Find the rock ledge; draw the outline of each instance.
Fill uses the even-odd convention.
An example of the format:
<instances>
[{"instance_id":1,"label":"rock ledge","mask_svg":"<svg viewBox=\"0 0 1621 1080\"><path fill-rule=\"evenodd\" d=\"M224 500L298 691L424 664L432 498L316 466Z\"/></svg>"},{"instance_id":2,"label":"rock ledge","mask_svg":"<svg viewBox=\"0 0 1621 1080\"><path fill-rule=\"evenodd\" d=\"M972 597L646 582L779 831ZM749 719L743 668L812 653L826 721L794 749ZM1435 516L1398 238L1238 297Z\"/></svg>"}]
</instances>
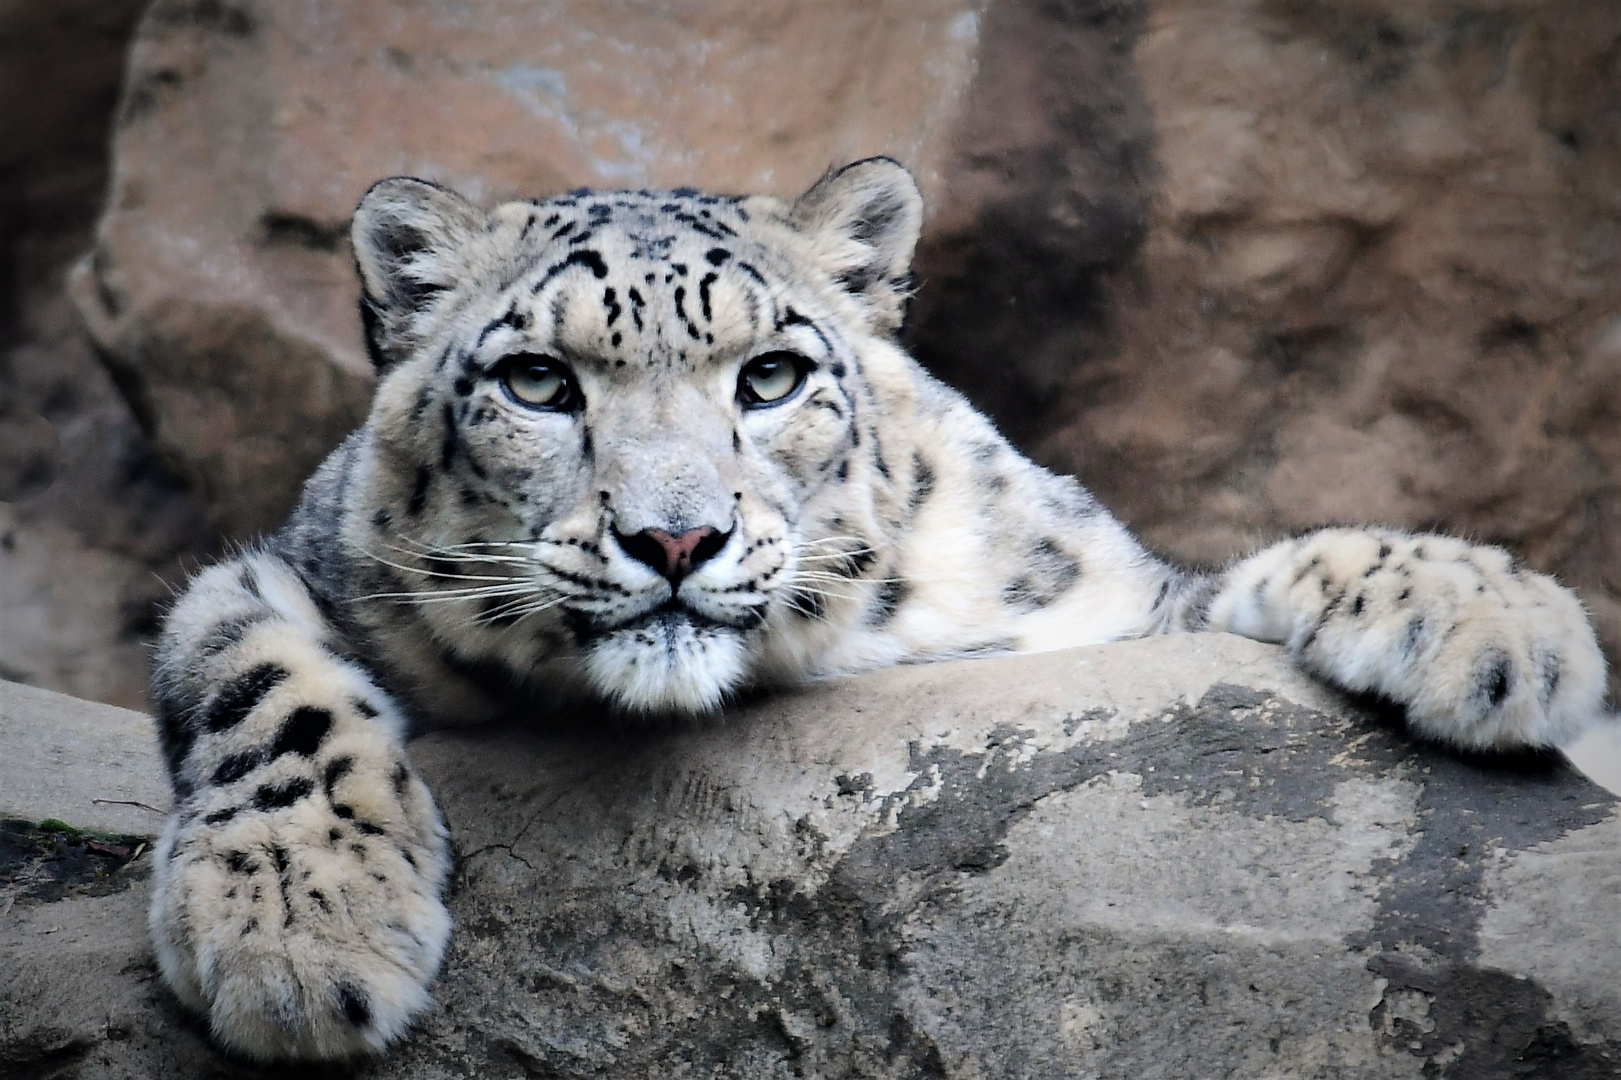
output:
<instances>
[{"instance_id":1,"label":"rock ledge","mask_svg":"<svg viewBox=\"0 0 1621 1080\"><path fill-rule=\"evenodd\" d=\"M1621 1067L1621 931L1611 903L1621 871L1616 800L1557 760L1468 761L1408 742L1394 723L1311 685L1269 647L1211 634L1027 657L899 669L750 703L707 730L646 737L543 736L514 729L429 734L412 750L452 823L460 858L451 901L457 925L435 1012L403 1047L359 1072L373 1077L761 1077L1614 1076ZM0 883L0 1058L32 1077L260 1076L216 1054L157 984L142 930L145 855L118 870L123 888L54 898ZM0 697L0 812L18 816L5 765L32 736L8 692ZM61 736L94 747L104 709L59 698ZM128 775L158 767L150 749Z\"/></svg>"}]
</instances>

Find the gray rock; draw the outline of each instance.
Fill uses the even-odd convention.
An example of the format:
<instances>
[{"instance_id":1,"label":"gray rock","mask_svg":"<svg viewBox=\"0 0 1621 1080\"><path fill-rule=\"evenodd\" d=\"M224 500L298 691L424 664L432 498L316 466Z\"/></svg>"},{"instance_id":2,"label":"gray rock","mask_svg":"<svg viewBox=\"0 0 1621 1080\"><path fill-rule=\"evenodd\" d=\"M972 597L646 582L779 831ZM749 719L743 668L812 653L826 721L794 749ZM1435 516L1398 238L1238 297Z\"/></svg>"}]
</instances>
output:
<instances>
[{"instance_id":1,"label":"gray rock","mask_svg":"<svg viewBox=\"0 0 1621 1080\"><path fill-rule=\"evenodd\" d=\"M148 0L51 0L47 3L0 3L0 251L5 251L0 275L0 678L133 708L145 708L148 647L158 613L172 597L164 582L183 581L186 569L218 547L195 503L165 468L94 351L62 287L70 266L89 247L109 179L111 118L132 27Z\"/></svg>"},{"instance_id":2,"label":"gray rock","mask_svg":"<svg viewBox=\"0 0 1621 1080\"><path fill-rule=\"evenodd\" d=\"M1393 717L1338 698L1297 675L1274 649L1234 638L1200 635L1009 659L899 669L745 704L703 731L618 735L582 716L563 734L511 728L428 734L413 751L452 824L460 859L451 898L457 926L432 1017L367 1077L772 1077L1617 1076L1621 1059L1621 929L1610 907L1621 864L1616 801L1557 759L1468 760L1409 742ZM259 1076L214 1054L157 983L140 924L146 889L136 858L122 892L17 901L0 928L0 1061L23 1062L28 1077ZM0 727L0 761L22 735Z\"/></svg>"},{"instance_id":3,"label":"gray rock","mask_svg":"<svg viewBox=\"0 0 1621 1080\"><path fill-rule=\"evenodd\" d=\"M107 833L156 834L170 805L170 786L158 754L151 720L143 714L9 682L0 682L0 818L58 819L83 829Z\"/></svg>"}]
</instances>

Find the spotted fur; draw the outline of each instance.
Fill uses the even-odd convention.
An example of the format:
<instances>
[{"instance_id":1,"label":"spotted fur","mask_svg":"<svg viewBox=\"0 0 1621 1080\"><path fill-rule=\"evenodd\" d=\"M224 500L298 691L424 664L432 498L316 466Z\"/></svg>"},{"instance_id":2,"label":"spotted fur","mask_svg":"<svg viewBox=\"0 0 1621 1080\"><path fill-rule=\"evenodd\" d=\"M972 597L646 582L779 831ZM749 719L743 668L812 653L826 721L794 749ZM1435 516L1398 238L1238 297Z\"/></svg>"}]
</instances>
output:
<instances>
[{"instance_id":1,"label":"spotted fur","mask_svg":"<svg viewBox=\"0 0 1621 1080\"><path fill-rule=\"evenodd\" d=\"M1465 748L1540 746L1566 739L1599 710L1604 665L1583 610L1569 592L1492 548L1377 529L1331 529L1268 547L1216 575L1185 572L1151 555L1074 480L1039 469L896 345L922 207L909 175L884 159L835 172L795 202L677 192L583 192L484 211L436 186L399 178L374 186L357 211L352 236L365 295L361 311L380 380L369 420L319 468L288 526L258 549L201 573L170 614L157 658L156 699L178 807L161 840L151 925L164 978L230 1048L255 1058L338 1058L383 1048L422 1011L448 935L446 830L401 747L405 724L471 721L596 698L632 716L712 711L738 690L929 659L1048 650L1182 630L1226 630L1285 644L1306 668L1334 684L1394 698L1420 733ZM512 357L543 358L573 378L569 407L538 408L514 396ZM752 403L739 382L747 364L766 356L793 356L798 388L773 404Z\"/></svg>"}]
</instances>

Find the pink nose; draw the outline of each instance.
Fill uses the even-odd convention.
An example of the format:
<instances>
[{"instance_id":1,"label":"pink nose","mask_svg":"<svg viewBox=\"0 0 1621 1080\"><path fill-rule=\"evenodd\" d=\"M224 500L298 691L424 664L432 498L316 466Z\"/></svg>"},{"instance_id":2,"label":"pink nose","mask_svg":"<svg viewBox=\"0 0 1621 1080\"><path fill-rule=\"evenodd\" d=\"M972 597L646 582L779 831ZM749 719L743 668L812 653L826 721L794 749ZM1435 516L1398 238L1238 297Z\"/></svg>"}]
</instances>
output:
<instances>
[{"instance_id":1,"label":"pink nose","mask_svg":"<svg viewBox=\"0 0 1621 1080\"><path fill-rule=\"evenodd\" d=\"M704 526L675 535L660 529L646 529L631 536L616 533L616 538L627 554L650 567L673 582L678 582L714 555L725 545L730 533L723 534L713 527Z\"/></svg>"}]
</instances>

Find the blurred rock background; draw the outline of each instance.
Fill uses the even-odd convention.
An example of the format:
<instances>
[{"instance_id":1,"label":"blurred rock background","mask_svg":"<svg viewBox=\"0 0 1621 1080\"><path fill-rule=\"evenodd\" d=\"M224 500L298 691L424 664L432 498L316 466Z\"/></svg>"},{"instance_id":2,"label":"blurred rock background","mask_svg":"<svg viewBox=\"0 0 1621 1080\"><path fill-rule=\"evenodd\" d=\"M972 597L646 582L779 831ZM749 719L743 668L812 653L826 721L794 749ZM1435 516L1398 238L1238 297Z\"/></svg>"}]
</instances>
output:
<instances>
[{"instance_id":1,"label":"blurred rock background","mask_svg":"<svg viewBox=\"0 0 1621 1080\"><path fill-rule=\"evenodd\" d=\"M107 185L112 120L130 35L145 4L133 0L0 0L0 442L0 676L134 708L146 707L146 646L169 581L219 546L219 538L176 473L163 463L100 362L63 288L68 269L89 247ZM15 469L41 447L38 429L47 419L57 435L57 451L43 478Z\"/></svg>"},{"instance_id":2,"label":"blurred rock background","mask_svg":"<svg viewBox=\"0 0 1621 1080\"><path fill-rule=\"evenodd\" d=\"M344 228L368 182L398 172L432 177L486 202L582 185L707 187L795 194L830 165L883 151L913 166L930 202L908 339L922 361L967 392L1043 463L1078 474L1155 547L1184 560L1215 561L1290 529L1357 519L1443 529L1507 545L1579 588L1615 657L1621 637L1621 6L1607 0L674 0L358 0L324 5L255 0L0 0L0 326L0 401L45 413L62 437L61 475L49 493L0 511L0 675L139 707L141 638L180 559L275 526L294 501L302 477L363 413L369 386Z\"/></svg>"}]
</instances>

